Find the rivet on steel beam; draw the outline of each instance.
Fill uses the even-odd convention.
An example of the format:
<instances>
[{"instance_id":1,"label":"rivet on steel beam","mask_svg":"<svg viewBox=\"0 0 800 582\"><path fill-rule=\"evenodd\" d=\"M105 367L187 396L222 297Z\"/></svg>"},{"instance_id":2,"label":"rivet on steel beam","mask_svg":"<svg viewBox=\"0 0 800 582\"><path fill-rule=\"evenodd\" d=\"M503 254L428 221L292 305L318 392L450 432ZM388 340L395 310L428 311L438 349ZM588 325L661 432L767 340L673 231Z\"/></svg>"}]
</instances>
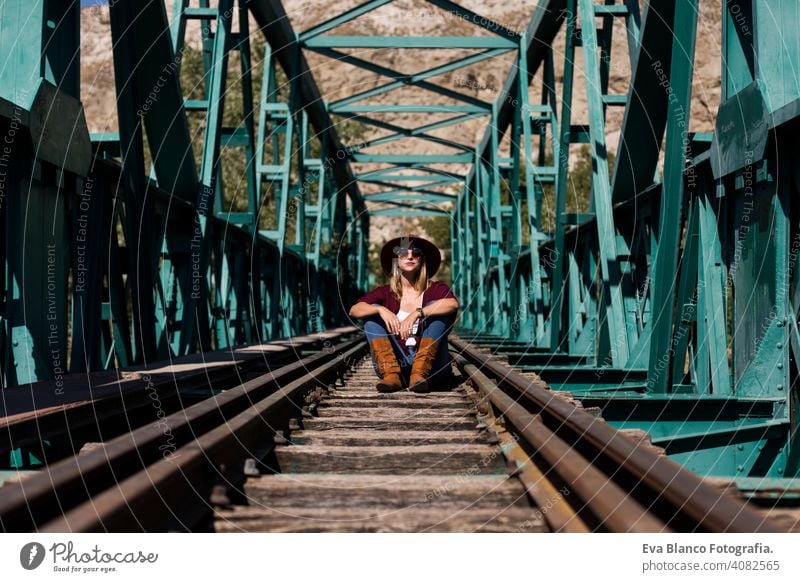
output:
<instances>
[{"instance_id":1,"label":"rivet on steel beam","mask_svg":"<svg viewBox=\"0 0 800 582\"><path fill-rule=\"evenodd\" d=\"M291 418L289 422L289 429L292 430L301 430L301 427L299 419L295 418Z\"/></svg>"},{"instance_id":2,"label":"rivet on steel beam","mask_svg":"<svg viewBox=\"0 0 800 582\"><path fill-rule=\"evenodd\" d=\"M273 442L277 446L288 445L289 443L285 435L284 431L277 431L274 436Z\"/></svg>"}]
</instances>

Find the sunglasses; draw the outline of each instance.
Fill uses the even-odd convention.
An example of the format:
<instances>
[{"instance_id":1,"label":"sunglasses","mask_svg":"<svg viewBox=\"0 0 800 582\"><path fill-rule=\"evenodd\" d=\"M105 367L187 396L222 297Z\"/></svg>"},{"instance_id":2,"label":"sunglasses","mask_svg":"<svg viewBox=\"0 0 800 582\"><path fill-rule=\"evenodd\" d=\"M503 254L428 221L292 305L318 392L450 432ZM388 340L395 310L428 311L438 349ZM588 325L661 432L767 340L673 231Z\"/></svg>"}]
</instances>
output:
<instances>
[{"instance_id":1,"label":"sunglasses","mask_svg":"<svg viewBox=\"0 0 800 582\"><path fill-rule=\"evenodd\" d=\"M396 250L396 255L399 257L407 257L409 250L414 258L419 258L424 256L422 250L417 247L406 248L408 247L401 247Z\"/></svg>"}]
</instances>

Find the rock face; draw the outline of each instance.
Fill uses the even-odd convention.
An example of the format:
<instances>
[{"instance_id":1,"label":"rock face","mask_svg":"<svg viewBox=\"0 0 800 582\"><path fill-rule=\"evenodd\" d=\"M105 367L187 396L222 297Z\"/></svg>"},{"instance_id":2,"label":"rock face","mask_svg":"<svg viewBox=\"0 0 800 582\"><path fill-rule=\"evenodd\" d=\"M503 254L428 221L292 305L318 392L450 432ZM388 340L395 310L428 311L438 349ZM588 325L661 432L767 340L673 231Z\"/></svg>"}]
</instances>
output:
<instances>
[{"instance_id":1,"label":"rock face","mask_svg":"<svg viewBox=\"0 0 800 582\"><path fill-rule=\"evenodd\" d=\"M117 130L112 53L108 6L90 6L82 10L81 35L82 99L91 132L113 132ZM402 36L470 35L491 36L491 32L422 0L396 0L337 29L334 34ZM720 98L721 40L720 20L722 0L705 0L700 3L690 131L712 131ZM387 77L307 51L309 64L325 98L330 102L387 83ZM496 100L512 62L511 53L430 79L449 89L490 101ZM418 50L361 49L341 51L403 73L416 73L470 54L468 50ZM538 1L460 0L459 4L508 29L524 31ZM360 3L353 0L284 0L285 10L296 31L302 31ZM608 92L622 94L627 92L629 75L627 43L621 19L615 19ZM372 104L411 103L448 104L454 101L430 91L403 89L366 100ZM436 136L474 147L485 131L486 121L479 119L431 132ZM414 220L385 219L373 217L370 238L374 244L392 238L398 232L421 229ZM393 142L371 149L375 153L404 153L413 148L416 153L440 153L453 151L433 142L415 139ZM578 71L573 100L573 123L584 123L587 117L585 85ZM616 151L623 114L618 108L610 108L607 121L609 151ZM387 131L370 127L356 128L339 118L342 131L362 141L386 135ZM412 114L375 114L376 118L404 127L420 126L419 117ZM564 31L554 43L556 77L559 82L563 70ZM199 31L190 27L187 40L198 47ZM537 102L541 91L535 80L530 90L531 102ZM167 14L172 15L173 0L166 0ZM367 184L361 189L367 194L378 190ZM579 71L584 62L579 50L576 62ZM447 117L443 115L425 119L432 121ZM255 67L262 55L253 55ZM507 151L507 138L502 147Z\"/></svg>"}]
</instances>

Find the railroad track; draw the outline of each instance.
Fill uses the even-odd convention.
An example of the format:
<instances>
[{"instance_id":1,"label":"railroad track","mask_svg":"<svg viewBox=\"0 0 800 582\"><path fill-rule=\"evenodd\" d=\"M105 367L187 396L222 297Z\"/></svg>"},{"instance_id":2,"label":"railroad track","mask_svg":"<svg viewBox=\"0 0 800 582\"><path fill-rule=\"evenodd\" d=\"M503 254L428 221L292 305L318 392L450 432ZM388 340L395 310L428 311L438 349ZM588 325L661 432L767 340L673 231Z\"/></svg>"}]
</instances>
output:
<instances>
[{"instance_id":1,"label":"railroad track","mask_svg":"<svg viewBox=\"0 0 800 582\"><path fill-rule=\"evenodd\" d=\"M111 370L91 374L88 382L85 374L75 374L64 378L60 385L46 381L30 385L30 389L12 389L4 391L0 406L0 459L9 458L13 451L27 450L40 461L49 464L74 454L85 443L103 442L157 420L159 415L170 414L237 385L276 370L324 348L327 342L334 343L361 332L356 327L343 327L321 333L271 341L259 345L185 356L170 361L132 367L123 371ZM19 454L18 467L24 470L35 467ZM47 447L40 447L43 441L50 443ZM55 392L65 392L61 397Z\"/></svg>"},{"instance_id":2,"label":"railroad track","mask_svg":"<svg viewBox=\"0 0 800 582\"><path fill-rule=\"evenodd\" d=\"M242 474L247 460L269 450L273 432L286 426L305 392L318 386L320 382L333 381L366 347L360 335L354 338L351 327L335 334L321 350L220 392L154 421L95 445L92 449L57 461L15 482L6 482L0 489L0 528L4 531L162 531L200 528L216 485L227 480L229 473ZM289 348L294 349L297 342L291 341Z\"/></svg>"},{"instance_id":3,"label":"railroad track","mask_svg":"<svg viewBox=\"0 0 800 582\"><path fill-rule=\"evenodd\" d=\"M685 531L726 532L782 531L780 527L738 500L568 402L541 383L514 372L458 338L451 339L462 383L430 394L378 394L363 339L342 337L342 341L308 357L193 404L167 417L176 448L167 456L159 446L165 436L159 426L147 425L103 443L96 450L64 459L23 480L0 487L0 527L5 531L384 531L627 532Z\"/></svg>"},{"instance_id":4,"label":"railroad track","mask_svg":"<svg viewBox=\"0 0 800 582\"><path fill-rule=\"evenodd\" d=\"M423 395L406 392L377 394L371 363L364 359L345 377L343 385L330 391L317 408L319 416L303 419L302 430L293 431L274 452L279 473L249 478L243 487L247 504L216 509L214 528L218 531L382 531L405 532L442 531L544 531L542 516L530 505L521 482L508 477L501 443L478 418L465 386Z\"/></svg>"}]
</instances>

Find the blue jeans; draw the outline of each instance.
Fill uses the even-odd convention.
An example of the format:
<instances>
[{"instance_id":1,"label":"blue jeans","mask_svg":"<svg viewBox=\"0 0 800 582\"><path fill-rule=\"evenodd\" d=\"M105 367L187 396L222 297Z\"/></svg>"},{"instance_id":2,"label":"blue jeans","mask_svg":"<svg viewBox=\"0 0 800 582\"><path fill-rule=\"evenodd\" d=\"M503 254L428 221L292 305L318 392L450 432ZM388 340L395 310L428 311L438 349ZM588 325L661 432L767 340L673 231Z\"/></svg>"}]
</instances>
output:
<instances>
[{"instance_id":1,"label":"blue jeans","mask_svg":"<svg viewBox=\"0 0 800 582\"><path fill-rule=\"evenodd\" d=\"M442 317L433 316L424 318L421 338L431 338L438 342L437 354L429 378L434 381L443 381L450 378L451 372L451 358L448 345L448 336L452 326L451 318L447 316ZM389 332L386 327L384 322L378 315L365 319L364 328L368 343L371 343L374 338L385 337L389 338L401 368L401 377L405 386L409 385L410 373L416 351L416 346L406 346L407 354L401 345L399 337ZM378 376L377 364L373 357L373 365ZM417 336L418 343L421 339Z\"/></svg>"}]
</instances>

